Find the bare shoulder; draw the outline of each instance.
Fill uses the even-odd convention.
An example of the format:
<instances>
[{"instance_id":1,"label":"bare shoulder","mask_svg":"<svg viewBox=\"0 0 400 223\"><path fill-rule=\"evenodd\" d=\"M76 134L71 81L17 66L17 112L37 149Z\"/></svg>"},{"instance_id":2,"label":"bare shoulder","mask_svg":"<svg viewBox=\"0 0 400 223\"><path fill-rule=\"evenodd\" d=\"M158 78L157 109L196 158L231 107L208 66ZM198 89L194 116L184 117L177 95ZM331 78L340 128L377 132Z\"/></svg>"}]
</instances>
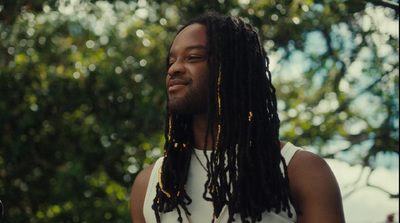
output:
<instances>
[{"instance_id":1,"label":"bare shoulder","mask_svg":"<svg viewBox=\"0 0 400 223\"><path fill-rule=\"evenodd\" d=\"M131 190L130 199L130 205L131 215L133 223L145 223L145 221L143 213L143 207L146 194L149 181L152 171L154 167L154 163L141 171L136 177L133 185Z\"/></svg>"},{"instance_id":2,"label":"bare shoulder","mask_svg":"<svg viewBox=\"0 0 400 223\"><path fill-rule=\"evenodd\" d=\"M309 223L320 222L323 218L323 222L330 223L340 223L344 222L344 217L340 190L335 177L328 164L320 157L312 153L305 151L297 151L289 164L288 169L291 193L295 204L300 212L298 218L298 223L306 222Z\"/></svg>"},{"instance_id":3,"label":"bare shoulder","mask_svg":"<svg viewBox=\"0 0 400 223\"><path fill-rule=\"evenodd\" d=\"M300 150L296 152L296 153L291 160L288 168L290 168L292 173L299 173L309 175L318 175L325 176L326 173L323 171L327 171L331 173L331 170L326 161L319 156L313 153L306 151ZM301 177L296 174L296 175L292 177ZM304 177L303 175L300 179ZM319 171L314 171L317 170Z\"/></svg>"}]
</instances>

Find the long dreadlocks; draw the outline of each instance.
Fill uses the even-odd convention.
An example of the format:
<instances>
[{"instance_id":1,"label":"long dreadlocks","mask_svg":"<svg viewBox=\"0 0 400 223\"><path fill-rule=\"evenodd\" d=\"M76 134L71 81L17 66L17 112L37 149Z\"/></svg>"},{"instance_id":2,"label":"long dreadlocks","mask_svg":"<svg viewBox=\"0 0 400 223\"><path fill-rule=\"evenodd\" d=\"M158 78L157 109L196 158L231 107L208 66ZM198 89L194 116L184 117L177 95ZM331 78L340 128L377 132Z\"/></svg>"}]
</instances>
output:
<instances>
[{"instance_id":1,"label":"long dreadlocks","mask_svg":"<svg viewBox=\"0 0 400 223\"><path fill-rule=\"evenodd\" d=\"M256 32L253 27L240 18L234 18L213 13L209 13L195 19L184 26L178 33L186 27L195 23L206 25L209 75L208 97L208 126L207 133L211 134L214 146L210 157L207 161L208 179L205 183L203 197L213 203L215 217L219 216L224 206L228 205L229 215L228 223L234 221L234 214L239 213L242 222L253 222L260 221L264 211L275 212L287 211L291 217L289 204L290 200L286 164L280 152L279 127L275 89L271 83L271 75L268 68L269 60ZM186 186L193 145L192 119L190 115L174 114L168 113L166 119L165 139L166 137L164 160L159 172L159 180L155 199L152 207L155 212L157 221L160 222L160 213L177 210L179 216L178 221L182 222L182 210L189 215L187 206L191 203L191 199L186 192ZM283 163L283 174L279 167ZM205 136L205 146L209 137ZM216 131L213 127L217 123Z\"/></svg>"}]
</instances>

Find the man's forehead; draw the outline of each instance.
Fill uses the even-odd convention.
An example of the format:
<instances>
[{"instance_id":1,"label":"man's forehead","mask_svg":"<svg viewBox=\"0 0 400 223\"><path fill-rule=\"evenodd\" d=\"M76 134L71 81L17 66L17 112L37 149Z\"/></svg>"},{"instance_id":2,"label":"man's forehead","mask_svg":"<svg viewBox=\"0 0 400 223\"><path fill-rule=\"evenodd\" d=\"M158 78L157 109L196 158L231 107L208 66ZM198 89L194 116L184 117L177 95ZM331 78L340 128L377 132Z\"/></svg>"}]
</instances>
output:
<instances>
[{"instance_id":1,"label":"man's forehead","mask_svg":"<svg viewBox=\"0 0 400 223\"><path fill-rule=\"evenodd\" d=\"M182 50L193 49L195 48L202 49L202 48L206 49L207 43L206 27L205 26L201 24L196 23L188 26L183 29L175 38L170 50L172 52L176 50Z\"/></svg>"}]
</instances>

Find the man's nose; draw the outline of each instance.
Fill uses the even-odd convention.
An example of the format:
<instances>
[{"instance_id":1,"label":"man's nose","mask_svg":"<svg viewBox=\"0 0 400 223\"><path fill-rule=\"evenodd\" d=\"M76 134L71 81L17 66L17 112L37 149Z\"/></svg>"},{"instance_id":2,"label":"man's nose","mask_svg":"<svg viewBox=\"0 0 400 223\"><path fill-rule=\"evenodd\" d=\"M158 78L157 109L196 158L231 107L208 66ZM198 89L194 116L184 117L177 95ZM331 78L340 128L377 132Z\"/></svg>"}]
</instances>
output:
<instances>
[{"instance_id":1,"label":"man's nose","mask_svg":"<svg viewBox=\"0 0 400 223\"><path fill-rule=\"evenodd\" d=\"M168 75L172 77L172 76L181 75L185 73L186 69L184 65L183 64L183 63L176 61L178 62L174 62L169 68L168 71Z\"/></svg>"}]
</instances>

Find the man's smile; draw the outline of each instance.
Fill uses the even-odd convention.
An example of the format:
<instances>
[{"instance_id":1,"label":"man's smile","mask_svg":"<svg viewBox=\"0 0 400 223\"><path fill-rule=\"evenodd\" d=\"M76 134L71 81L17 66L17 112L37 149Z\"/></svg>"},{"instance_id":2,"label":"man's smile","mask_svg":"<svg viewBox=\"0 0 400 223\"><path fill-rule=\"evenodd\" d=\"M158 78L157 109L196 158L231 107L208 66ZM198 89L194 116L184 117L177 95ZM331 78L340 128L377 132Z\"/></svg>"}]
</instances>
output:
<instances>
[{"instance_id":1,"label":"man's smile","mask_svg":"<svg viewBox=\"0 0 400 223\"><path fill-rule=\"evenodd\" d=\"M168 92L171 93L175 92L187 86L189 83L188 81L181 79L171 79L169 82Z\"/></svg>"}]
</instances>

